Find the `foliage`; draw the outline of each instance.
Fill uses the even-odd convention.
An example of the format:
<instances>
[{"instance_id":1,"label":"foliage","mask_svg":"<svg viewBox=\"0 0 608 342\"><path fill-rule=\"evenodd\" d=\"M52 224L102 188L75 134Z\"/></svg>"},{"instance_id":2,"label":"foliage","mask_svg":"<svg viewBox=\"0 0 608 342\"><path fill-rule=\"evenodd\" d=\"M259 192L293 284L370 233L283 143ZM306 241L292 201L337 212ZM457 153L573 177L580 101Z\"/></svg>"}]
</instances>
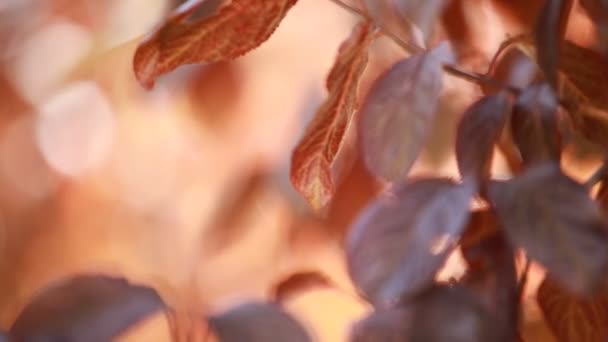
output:
<instances>
[{"instance_id":1,"label":"foliage","mask_svg":"<svg viewBox=\"0 0 608 342\"><path fill-rule=\"evenodd\" d=\"M326 79L327 96L294 149L291 161L291 183L320 219L326 219L339 186L355 187L339 159L352 159L344 165L362 164L384 189L359 212L347 230L343 245L350 278L362 297L374 310L352 326L351 341L520 341L521 299L528 269L517 272L516 257L519 253L548 270L538 294L538 303L555 337L561 341L603 341L608 339L608 302L606 298L608 262L608 161L582 185L563 170L563 154L580 143L576 136L607 154L608 138L608 61L602 51L607 47L608 5L602 0L580 0L580 6L597 26L598 48L582 47L566 39L568 19L579 5L571 0L545 0L525 33L506 38L487 65L485 74L470 70L466 62L468 47L452 22L460 20L454 6L475 6L463 0L363 0L352 3L331 0L357 17L358 22L342 43ZM248 53L268 40L298 1L294 0L245 0L215 1L191 0L179 7L140 43L132 58L135 76L144 88L151 89L166 74L186 64L227 62ZM100 275L83 275L46 289L24 309L7 334L17 341L37 340L93 341L113 339L129 326L158 310L172 310L153 289ZM296 273L278 282L271 292L272 302L239 304L219 314L199 317L219 341L310 341L313 337L283 307L284 301L295 293L315 287L338 287L328 277L315 271ZM469 81L478 87L478 96L461 115L453 143L460 179L409 176L413 167L426 145L442 109L444 82L448 75ZM359 89L377 38L388 37L408 55L379 74L365 94ZM467 264L466 275L447 284L437 281L437 273L456 249L461 251ZM499 149L511 167L510 179L498 179L492 172L492 164ZM349 156L347 138L350 128L356 132L356 154ZM511 10L525 22L519 10L527 5L515 4ZM230 212L221 225L235 226Z\"/></svg>"}]
</instances>

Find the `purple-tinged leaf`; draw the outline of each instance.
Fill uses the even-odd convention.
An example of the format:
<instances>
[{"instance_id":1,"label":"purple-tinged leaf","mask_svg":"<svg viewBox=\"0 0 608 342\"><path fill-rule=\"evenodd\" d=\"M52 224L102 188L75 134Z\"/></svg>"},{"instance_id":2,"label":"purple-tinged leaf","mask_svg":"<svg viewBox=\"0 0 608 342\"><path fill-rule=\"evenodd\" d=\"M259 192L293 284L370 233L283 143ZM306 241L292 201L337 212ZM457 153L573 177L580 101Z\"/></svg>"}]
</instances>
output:
<instances>
[{"instance_id":1,"label":"purple-tinged leaf","mask_svg":"<svg viewBox=\"0 0 608 342\"><path fill-rule=\"evenodd\" d=\"M469 205L475 188L469 183L459 184L447 179L421 179L408 182L397 189L393 197L385 196L374 201L366 208L354 223L347 238L346 247L349 274L355 284L369 301L378 307L386 307L415 294L432 284L436 273L452 250L469 218Z\"/></svg>"},{"instance_id":2,"label":"purple-tinged leaf","mask_svg":"<svg viewBox=\"0 0 608 342\"><path fill-rule=\"evenodd\" d=\"M310 342L311 338L304 328L292 317L278 306L273 304L249 302L237 306L221 314L209 318L209 325L220 342L266 342L270 341L277 342Z\"/></svg>"},{"instance_id":3,"label":"purple-tinged leaf","mask_svg":"<svg viewBox=\"0 0 608 342\"><path fill-rule=\"evenodd\" d=\"M96 275L81 275L62 281L47 288L30 302L20 314L10 329L9 336L15 341L109 341L118 336L139 321L163 307L163 302L156 292L151 288L129 284L125 279Z\"/></svg>"},{"instance_id":4,"label":"purple-tinged leaf","mask_svg":"<svg viewBox=\"0 0 608 342\"><path fill-rule=\"evenodd\" d=\"M489 178L494 146L496 142L499 138L506 120L511 109L511 103L507 93L503 92L496 95L488 96L484 97L469 107L465 112L458 126L456 140L456 156L459 170L463 179L470 179L480 184Z\"/></svg>"},{"instance_id":5,"label":"purple-tinged leaf","mask_svg":"<svg viewBox=\"0 0 608 342\"><path fill-rule=\"evenodd\" d=\"M448 43L442 43L431 51L411 56L395 64L374 83L361 108L359 126L360 146L365 164L376 177L391 181L403 180L423 149L433 122L442 86L442 63L452 59L452 54Z\"/></svg>"},{"instance_id":6,"label":"purple-tinged leaf","mask_svg":"<svg viewBox=\"0 0 608 342\"><path fill-rule=\"evenodd\" d=\"M561 139L559 134L557 117L558 101L551 87L547 83L542 83L525 88L516 101L511 118L511 127L513 139L520 152L524 164L529 165L535 163L547 161L553 161L559 163L561 152Z\"/></svg>"},{"instance_id":7,"label":"purple-tinged leaf","mask_svg":"<svg viewBox=\"0 0 608 342\"><path fill-rule=\"evenodd\" d=\"M533 60L519 48L510 48L499 58L496 64L491 71L492 78L498 83L489 82L480 86L486 95L491 95L501 91L506 87L512 87L520 89L530 85L535 80L539 79L540 73L537 63Z\"/></svg>"},{"instance_id":8,"label":"purple-tinged leaf","mask_svg":"<svg viewBox=\"0 0 608 342\"><path fill-rule=\"evenodd\" d=\"M504 334L495 321L494 317L485 309L474 293L460 286L451 287L437 286L421 294L415 298L407 305L373 313L355 325L351 333L351 342L402 341L414 341L437 342L443 341L458 342L468 342L505 341Z\"/></svg>"},{"instance_id":9,"label":"purple-tinged leaf","mask_svg":"<svg viewBox=\"0 0 608 342\"><path fill-rule=\"evenodd\" d=\"M600 286L608 265L608 232L605 218L597 203L591 199L585 187L563 174L558 165L547 163L534 166L512 180L492 183L488 190L489 198L497 213L500 223L509 239L516 245L525 249L529 256L544 265L550 274L574 292L581 294L593 293Z\"/></svg>"}]
</instances>

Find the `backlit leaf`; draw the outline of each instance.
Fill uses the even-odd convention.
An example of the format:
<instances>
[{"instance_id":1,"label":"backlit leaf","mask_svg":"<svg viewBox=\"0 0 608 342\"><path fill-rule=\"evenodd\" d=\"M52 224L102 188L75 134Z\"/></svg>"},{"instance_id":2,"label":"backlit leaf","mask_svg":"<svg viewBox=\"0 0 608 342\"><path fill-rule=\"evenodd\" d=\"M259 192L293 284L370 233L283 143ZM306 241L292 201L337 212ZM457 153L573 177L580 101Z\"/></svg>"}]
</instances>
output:
<instances>
[{"instance_id":1,"label":"backlit leaf","mask_svg":"<svg viewBox=\"0 0 608 342\"><path fill-rule=\"evenodd\" d=\"M557 99L550 86L545 83L530 86L524 89L516 101L511 118L511 126L512 136L515 143L519 150L524 163L529 164L551 160L559 163L561 152L561 143L558 129L557 116L557 112L558 104Z\"/></svg>"},{"instance_id":2,"label":"backlit leaf","mask_svg":"<svg viewBox=\"0 0 608 342\"><path fill-rule=\"evenodd\" d=\"M500 222L510 240L515 244L525 249L529 256L544 265L553 276L575 293L591 293L598 288L608 264L608 234L605 219L598 205L590 197L585 187L563 174L558 165L551 162L534 166L512 180L493 183L489 188L489 197L496 210Z\"/></svg>"},{"instance_id":3,"label":"backlit leaf","mask_svg":"<svg viewBox=\"0 0 608 342\"><path fill-rule=\"evenodd\" d=\"M374 83L363 104L358 128L362 155L367 166L377 177L392 181L404 179L422 150L433 122L442 86L442 62L453 59L448 43L442 43L431 51L411 56L395 64Z\"/></svg>"},{"instance_id":4,"label":"backlit leaf","mask_svg":"<svg viewBox=\"0 0 608 342\"><path fill-rule=\"evenodd\" d=\"M332 167L343 144L346 132L357 106L357 88L368 59L368 48L373 39L374 34L370 23L362 23L356 26L348 40L342 44L333 67L327 79L328 99L322 104L293 153L291 163L291 181L295 188L306 198L313 208L319 210L328 204L335 191L335 183Z\"/></svg>"},{"instance_id":5,"label":"backlit leaf","mask_svg":"<svg viewBox=\"0 0 608 342\"><path fill-rule=\"evenodd\" d=\"M535 36L538 56L538 62L544 74L546 79L553 88L557 90L558 74L558 65L560 54L561 43L564 34L571 5L571 0L546 0L537 20Z\"/></svg>"},{"instance_id":6,"label":"backlit leaf","mask_svg":"<svg viewBox=\"0 0 608 342\"><path fill-rule=\"evenodd\" d=\"M553 279L546 277L541 284L538 290L537 299L546 321L556 337L559 341L570 342L589 342L604 341L608 340L608 290L605 289L593 297L580 297L568 291L562 287Z\"/></svg>"},{"instance_id":7,"label":"backlit leaf","mask_svg":"<svg viewBox=\"0 0 608 342\"><path fill-rule=\"evenodd\" d=\"M494 146L500 135L507 117L511 108L511 103L507 93L503 92L496 95L484 97L476 102L467 109L462 117L457 129L456 144L456 156L459 170L463 179L471 179L480 183L489 178L490 169L493 155Z\"/></svg>"},{"instance_id":8,"label":"backlit leaf","mask_svg":"<svg viewBox=\"0 0 608 342\"><path fill-rule=\"evenodd\" d=\"M494 318L483 306L475 294L460 286L451 287L443 286L437 286L423 293L412 300L409 304L396 308L374 312L354 326L351 335L351 342L404 341L426 341L430 342L451 341L457 342L490 341L504 341L501 330L497 328Z\"/></svg>"},{"instance_id":9,"label":"backlit leaf","mask_svg":"<svg viewBox=\"0 0 608 342\"><path fill-rule=\"evenodd\" d=\"M599 35L601 48L606 52L607 45L608 41L608 2L604 0L581 0L580 3L594 22Z\"/></svg>"},{"instance_id":10,"label":"backlit leaf","mask_svg":"<svg viewBox=\"0 0 608 342\"><path fill-rule=\"evenodd\" d=\"M431 284L437 271L453 248L469 217L469 203L474 190L469 183L459 184L447 179L420 179L411 181L396 189L394 196L386 195L369 204L352 226L347 238L346 247L349 274L355 284L369 301L377 306L384 307L415 294Z\"/></svg>"},{"instance_id":11,"label":"backlit leaf","mask_svg":"<svg viewBox=\"0 0 608 342\"><path fill-rule=\"evenodd\" d=\"M102 276L85 275L71 278L60 282L51 286L35 297L22 311L10 329L10 337L18 341L40 340L51 341L109 341L116 337L144 318L163 307L162 300L155 291L150 288L129 284L125 279Z\"/></svg>"},{"instance_id":12,"label":"backlit leaf","mask_svg":"<svg viewBox=\"0 0 608 342\"><path fill-rule=\"evenodd\" d=\"M274 287L271 297L274 300L278 302L283 302L300 293L315 288L327 288L333 286L332 281L319 272L311 271L309 272L303 272L292 274L287 278L280 281Z\"/></svg>"},{"instance_id":13,"label":"backlit leaf","mask_svg":"<svg viewBox=\"0 0 608 342\"><path fill-rule=\"evenodd\" d=\"M249 302L237 306L221 314L209 318L210 327L218 338L220 342L266 342L270 341L283 342L308 342L312 340L303 327L292 317L278 306L273 304Z\"/></svg>"},{"instance_id":14,"label":"backlit leaf","mask_svg":"<svg viewBox=\"0 0 608 342\"><path fill-rule=\"evenodd\" d=\"M419 30L424 42L428 42L432 38L437 21L449 1L447 0L391 0L394 2L397 13L402 17L404 21L409 23Z\"/></svg>"},{"instance_id":15,"label":"backlit leaf","mask_svg":"<svg viewBox=\"0 0 608 342\"><path fill-rule=\"evenodd\" d=\"M243 55L254 49L266 41L276 29L290 8L295 4L296 0L233 0L219 9L216 13L191 22L187 20L190 15L206 2L203 0L188 3L187 7L178 9L158 30L146 38L136 51L133 62L135 74L138 80L144 87L149 88L153 87L155 80L161 75L167 73L184 64L205 63L210 63L232 59Z\"/></svg>"}]
</instances>

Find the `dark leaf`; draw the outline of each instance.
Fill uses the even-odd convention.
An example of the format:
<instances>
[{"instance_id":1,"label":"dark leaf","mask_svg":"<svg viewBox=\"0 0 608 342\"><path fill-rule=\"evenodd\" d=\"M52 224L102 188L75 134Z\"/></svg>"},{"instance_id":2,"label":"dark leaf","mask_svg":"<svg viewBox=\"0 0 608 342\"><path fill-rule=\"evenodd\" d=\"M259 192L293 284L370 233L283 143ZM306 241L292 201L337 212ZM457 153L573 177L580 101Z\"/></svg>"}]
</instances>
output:
<instances>
[{"instance_id":1,"label":"dark leaf","mask_svg":"<svg viewBox=\"0 0 608 342\"><path fill-rule=\"evenodd\" d=\"M277 302L283 302L302 292L316 288L324 288L333 287L332 281L322 274L315 271L296 273L280 281L274 286L271 298Z\"/></svg>"},{"instance_id":2,"label":"dark leaf","mask_svg":"<svg viewBox=\"0 0 608 342\"><path fill-rule=\"evenodd\" d=\"M220 342L266 342L270 341L277 342L308 342L312 340L304 328L293 318L287 313L282 310L279 306L272 304L250 302L239 305L219 315L215 316L209 318L209 324Z\"/></svg>"},{"instance_id":3,"label":"dark leaf","mask_svg":"<svg viewBox=\"0 0 608 342\"><path fill-rule=\"evenodd\" d=\"M173 70L181 65L199 63L210 63L237 58L256 48L267 40L274 32L291 7L295 4L296 0L234 0L220 7L217 12L197 20L187 20L206 0L188 2L188 6L178 8L157 31L151 35L138 47L134 57L133 63L135 74L139 82L146 88L152 88L156 79L161 75Z\"/></svg>"},{"instance_id":4,"label":"dark leaf","mask_svg":"<svg viewBox=\"0 0 608 342\"><path fill-rule=\"evenodd\" d=\"M520 152L522 158L525 165L546 161L554 161L559 163L561 152L561 140L558 129L557 114L558 103L556 97L551 88L548 84L544 83L530 86L524 89L516 101L511 118L511 127L513 139Z\"/></svg>"},{"instance_id":5,"label":"dark leaf","mask_svg":"<svg viewBox=\"0 0 608 342\"><path fill-rule=\"evenodd\" d=\"M20 314L10 329L10 338L20 341L27 341L31 339L50 341L109 341L116 337L147 316L163 307L162 300L153 289L146 287L129 284L125 279L102 276L85 275L71 278L51 286L35 297Z\"/></svg>"},{"instance_id":6,"label":"dark leaf","mask_svg":"<svg viewBox=\"0 0 608 342\"><path fill-rule=\"evenodd\" d=\"M290 176L292 184L307 200L315 210L320 210L328 204L335 192L334 165L344 143L347 131L354 113L358 106L357 89L368 59L368 48L374 37L374 31L370 23L361 23L355 27L350 36L341 46L338 55L326 81L329 94L328 98L319 108L313 120L308 126L304 135L294 150L292 155Z\"/></svg>"},{"instance_id":7,"label":"dark leaf","mask_svg":"<svg viewBox=\"0 0 608 342\"><path fill-rule=\"evenodd\" d=\"M596 202L592 201L585 187L563 174L558 165L547 163L531 167L519 176L509 181L493 183L489 188L489 197L496 210L500 222L510 240L515 244L525 249L529 256L544 265L552 275L573 291L580 293L590 293L597 289L606 269L608 258L608 232L603 214Z\"/></svg>"},{"instance_id":8,"label":"dark leaf","mask_svg":"<svg viewBox=\"0 0 608 342\"><path fill-rule=\"evenodd\" d=\"M489 178L494 146L502 131L505 121L508 116L511 106L510 100L507 93L503 92L496 95L484 97L469 107L465 112L458 127L456 139L456 156L459 170L463 179L471 179L481 184L484 181Z\"/></svg>"},{"instance_id":9,"label":"dark leaf","mask_svg":"<svg viewBox=\"0 0 608 342\"><path fill-rule=\"evenodd\" d=\"M8 338L6 334L4 332L0 332L0 342L8 342Z\"/></svg>"},{"instance_id":10,"label":"dark leaf","mask_svg":"<svg viewBox=\"0 0 608 342\"><path fill-rule=\"evenodd\" d=\"M538 290L537 297L538 303L543 313L545 319L552 331L559 341L570 342L585 342L608 341L608 289L605 288L595 296L591 297L581 297L568 291L560 286L555 280L546 277L541 284Z\"/></svg>"},{"instance_id":11,"label":"dark leaf","mask_svg":"<svg viewBox=\"0 0 608 342\"><path fill-rule=\"evenodd\" d=\"M377 311L355 325L351 333L351 342L367 342L386 341L397 342L401 341L428 342L439 342L448 341L452 342L495 341L505 341L504 337L493 318L473 293L460 286L452 287L439 286L429 290L415 298L409 305L384 311Z\"/></svg>"},{"instance_id":12,"label":"dark leaf","mask_svg":"<svg viewBox=\"0 0 608 342\"><path fill-rule=\"evenodd\" d=\"M442 43L431 51L409 57L395 64L374 83L362 106L358 130L363 158L370 171L378 177L391 181L404 179L422 150L433 122L442 86L442 63L452 58L449 43Z\"/></svg>"},{"instance_id":13,"label":"dark leaf","mask_svg":"<svg viewBox=\"0 0 608 342\"><path fill-rule=\"evenodd\" d=\"M371 203L362 213L354 223L347 238L346 247L349 273L355 284L374 305L384 307L414 294L431 284L437 271L442 265L454 246L469 217L469 205L474 189L469 183L458 184L446 179L422 179L408 182L397 189L393 197L384 196Z\"/></svg>"},{"instance_id":14,"label":"dark leaf","mask_svg":"<svg viewBox=\"0 0 608 342\"><path fill-rule=\"evenodd\" d=\"M486 209L473 212L472 216L460 242L462 253L469 267L461 283L474 290L483 300L488 310L497 318L497 322L511 337L515 337L518 323L519 301L514 252L498 225L497 216L491 211Z\"/></svg>"},{"instance_id":15,"label":"dark leaf","mask_svg":"<svg viewBox=\"0 0 608 342\"><path fill-rule=\"evenodd\" d=\"M567 21L572 4L572 0L545 0L545 3L539 15L535 35L539 65L543 72L546 79L553 88L557 90L558 80L558 66L561 44L565 32Z\"/></svg>"}]
</instances>

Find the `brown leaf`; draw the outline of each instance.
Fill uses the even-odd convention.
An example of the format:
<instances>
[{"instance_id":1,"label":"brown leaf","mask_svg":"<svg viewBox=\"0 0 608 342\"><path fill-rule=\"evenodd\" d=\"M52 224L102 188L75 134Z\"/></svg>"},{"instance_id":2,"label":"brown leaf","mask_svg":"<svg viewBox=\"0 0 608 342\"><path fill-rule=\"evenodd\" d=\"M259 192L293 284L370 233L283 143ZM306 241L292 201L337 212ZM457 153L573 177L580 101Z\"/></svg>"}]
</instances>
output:
<instances>
[{"instance_id":1,"label":"brown leaf","mask_svg":"<svg viewBox=\"0 0 608 342\"><path fill-rule=\"evenodd\" d=\"M271 296L275 302L284 302L289 299L302 292L315 288L324 288L333 287L332 281L324 275L316 271L309 271L307 272L302 272L293 274L286 278L281 280L274 286Z\"/></svg>"},{"instance_id":2,"label":"brown leaf","mask_svg":"<svg viewBox=\"0 0 608 342\"><path fill-rule=\"evenodd\" d=\"M54 284L35 297L20 314L10 329L10 338L20 341L27 341L35 339L70 341L110 341L147 316L163 307L162 300L155 291L150 288L129 284L125 279L102 276L83 275L74 277Z\"/></svg>"},{"instance_id":3,"label":"brown leaf","mask_svg":"<svg viewBox=\"0 0 608 342\"><path fill-rule=\"evenodd\" d=\"M184 64L209 63L233 59L241 56L256 48L267 40L276 29L290 8L295 4L296 0L234 0L223 6L214 14L192 22L188 21L188 16L206 2L202 0L191 3L188 7L179 9L155 32L145 39L135 53L133 62L135 74L139 82L146 88L152 88L156 79L161 75L167 73Z\"/></svg>"},{"instance_id":4,"label":"brown leaf","mask_svg":"<svg viewBox=\"0 0 608 342\"><path fill-rule=\"evenodd\" d=\"M553 276L573 291L580 293L591 293L597 289L608 264L608 233L605 220L599 207L589 196L585 187L563 174L558 165L550 163L533 166L512 180L493 183L489 188L489 198L497 213L500 222L510 240L516 245L525 249L529 256L544 265Z\"/></svg>"},{"instance_id":5,"label":"brown leaf","mask_svg":"<svg viewBox=\"0 0 608 342\"><path fill-rule=\"evenodd\" d=\"M557 89L558 81L558 65L560 54L561 42L564 36L570 9L572 6L572 0L546 0L540 12L536 27L535 36L538 56L537 57L540 67L544 74L546 79L553 89Z\"/></svg>"},{"instance_id":6,"label":"brown leaf","mask_svg":"<svg viewBox=\"0 0 608 342\"><path fill-rule=\"evenodd\" d=\"M554 161L559 163L561 152L561 140L558 129L557 114L558 104L557 99L550 86L545 83L530 86L524 89L516 101L511 118L511 131L514 142L518 148L525 165L546 161Z\"/></svg>"},{"instance_id":7,"label":"brown leaf","mask_svg":"<svg viewBox=\"0 0 608 342\"><path fill-rule=\"evenodd\" d=\"M270 341L283 342L310 342L311 338L304 328L292 317L278 306L273 304L269 304L252 302L248 302L237 306L221 314L209 318L209 323L215 334L221 342L266 342Z\"/></svg>"},{"instance_id":8,"label":"brown leaf","mask_svg":"<svg viewBox=\"0 0 608 342\"><path fill-rule=\"evenodd\" d=\"M432 284L436 273L452 250L469 217L469 203L474 190L469 184L458 184L446 179L420 179L411 181L396 189L393 199L389 194L371 203L360 215L353 225L346 240L346 248L349 274L355 284L374 305L384 307L416 293Z\"/></svg>"},{"instance_id":9,"label":"brown leaf","mask_svg":"<svg viewBox=\"0 0 608 342\"><path fill-rule=\"evenodd\" d=\"M375 82L365 100L361 110L359 125L360 146L365 163L372 173L379 177L390 181L403 180L422 150L433 122L442 86L442 62L452 58L449 43L442 43L431 51L409 57L395 64Z\"/></svg>"},{"instance_id":10,"label":"brown leaf","mask_svg":"<svg viewBox=\"0 0 608 342\"><path fill-rule=\"evenodd\" d=\"M481 185L490 175L490 169L493 155L494 145L499 138L506 120L511 109L511 102L507 93L503 92L496 95L484 97L473 104L465 111L458 126L456 140L456 155L458 167L461 175L463 179L469 179Z\"/></svg>"},{"instance_id":11,"label":"brown leaf","mask_svg":"<svg viewBox=\"0 0 608 342\"><path fill-rule=\"evenodd\" d=\"M538 290L537 299L545 319L552 331L559 341L570 342L596 342L608 340L608 290L605 289L593 297L580 297L570 292L563 288L553 279L546 277L541 284Z\"/></svg>"},{"instance_id":12,"label":"brown leaf","mask_svg":"<svg viewBox=\"0 0 608 342\"><path fill-rule=\"evenodd\" d=\"M606 50L608 41L608 3L604 0L580 0L580 3L585 10L588 14L595 24L600 40L600 45L605 54Z\"/></svg>"},{"instance_id":13,"label":"brown leaf","mask_svg":"<svg viewBox=\"0 0 608 342\"><path fill-rule=\"evenodd\" d=\"M483 306L475 294L460 286L453 287L437 286L416 297L411 304L405 306L382 311L376 311L355 325L351 333L351 342L402 341L422 341L429 342L452 341L456 342L487 341L505 341L492 316Z\"/></svg>"},{"instance_id":14,"label":"brown leaf","mask_svg":"<svg viewBox=\"0 0 608 342\"><path fill-rule=\"evenodd\" d=\"M368 60L368 48L375 36L371 24L366 22L356 26L347 40L341 45L337 58L327 79L328 99L322 104L293 153L291 163L291 181L295 188L304 196L314 209L319 210L325 207L331 199L335 191L335 182L332 169L343 144L346 132L351 122L354 113L357 108L357 90L359 82Z\"/></svg>"}]
</instances>

